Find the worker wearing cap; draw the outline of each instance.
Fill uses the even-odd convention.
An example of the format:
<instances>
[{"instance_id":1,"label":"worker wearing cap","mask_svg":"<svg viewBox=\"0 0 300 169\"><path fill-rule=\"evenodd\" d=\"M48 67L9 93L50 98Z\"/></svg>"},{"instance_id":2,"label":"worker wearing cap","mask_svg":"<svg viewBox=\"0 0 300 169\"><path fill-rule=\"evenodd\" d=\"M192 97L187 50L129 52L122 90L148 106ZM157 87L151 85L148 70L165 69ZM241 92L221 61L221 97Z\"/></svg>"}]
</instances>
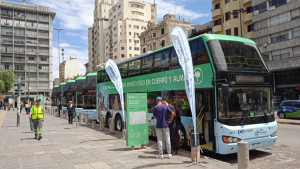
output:
<instances>
[{"instance_id":1,"label":"worker wearing cap","mask_svg":"<svg viewBox=\"0 0 300 169\"><path fill-rule=\"evenodd\" d=\"M43 106L41 105L40 104L40 100L39 98L36 102L36 106L35 104L31 109L30 116L32 118L34 129L35 139L41 140L42 138L42 129L44 114L43 110Z\"/></svg>"}]
</instances>

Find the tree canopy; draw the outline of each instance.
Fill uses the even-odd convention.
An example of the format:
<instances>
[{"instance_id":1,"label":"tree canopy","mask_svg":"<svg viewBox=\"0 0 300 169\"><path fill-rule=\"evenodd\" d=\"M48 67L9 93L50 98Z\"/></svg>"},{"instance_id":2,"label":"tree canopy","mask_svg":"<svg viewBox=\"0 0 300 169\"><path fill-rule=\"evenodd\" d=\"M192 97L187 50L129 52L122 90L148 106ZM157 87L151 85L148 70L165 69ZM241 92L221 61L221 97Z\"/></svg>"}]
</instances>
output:
<instances>
[{"instance_id":1,"label":"tree canopy","mask_svg":"<svg viewBox=\"0 0 300 169\"><path fill-rule=\"evenodd\" d=\"M6 93L13 88L14 84L15 80L14 82L15 77L14 73L6 70L2 70L4 71L0 71L0 92L5 93Z\"/></svg>"}]
</instances>

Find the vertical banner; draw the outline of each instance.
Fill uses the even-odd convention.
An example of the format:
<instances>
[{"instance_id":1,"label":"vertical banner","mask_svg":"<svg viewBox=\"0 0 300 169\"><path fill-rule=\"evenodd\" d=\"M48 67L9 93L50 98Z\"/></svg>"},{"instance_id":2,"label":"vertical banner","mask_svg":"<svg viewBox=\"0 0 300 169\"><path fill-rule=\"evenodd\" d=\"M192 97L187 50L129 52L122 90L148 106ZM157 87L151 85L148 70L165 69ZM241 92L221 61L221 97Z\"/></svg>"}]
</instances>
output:
<instances>
[{"instance_id":1,"label":"vertical banner","mask_svg":"<svg viewBox=\"0 0 300 169\"><path fill-rule=\"evenodd\" d=\"M190 106L192 114L193 125L194 129L195 146L198 146L197 142L196 129L196 121L195 100L195 93L193 64L192 59L191 52L187 37L186 37L185 33L181 27L177 26L175 26L172 31L171 34L171 38L175 49L179 59L179 62L183 70L185 83L186 92Z\"/></svg>"},{"instance_id":2,"label":"vertical banner","mask_svg":"<svg viewBox=\"0 0 300 169\"><path fill-rule=\"evenodd\" d=\"M111 59L110 59L106 62L105 69L106 71L109 76L110 80L112 81L115 86L115 87L119 94L121 103L122 111L122 119L124 127L125 129L125 122L124 105L124 100L122 80L119 69L118 68L115 62Z\"/></svg>"}]
</instances>

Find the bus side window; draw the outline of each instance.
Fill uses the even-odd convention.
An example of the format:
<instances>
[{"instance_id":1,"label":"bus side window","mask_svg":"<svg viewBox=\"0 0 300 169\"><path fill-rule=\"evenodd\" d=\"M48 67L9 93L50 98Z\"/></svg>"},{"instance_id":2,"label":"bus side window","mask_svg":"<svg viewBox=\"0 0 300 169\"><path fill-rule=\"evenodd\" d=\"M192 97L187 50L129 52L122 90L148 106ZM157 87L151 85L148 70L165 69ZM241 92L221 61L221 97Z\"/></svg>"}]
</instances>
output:
<instances>
[{"instance_id":1,"label":"bus side window","mask_svg":"<svg viewBox=\"0 0 300 169\"><path fill-rule=\"evenodd\" d=\"M152 73L153 63L153 55L148 55L150 56L143 57L142 60L141 74L148 74Z\"/></svg>"},{"instance_id":2,"label":"bus side window","mask_svg":"<svg viewBox=\"0 0 300 169\"><path fill-rule=\"evenodd\" d=\"M158 72L165 71L169 69L169 55L168 50L163 50L165 51L160 52L156 54L155 53L154 60L154 67L153 72Z\"/></svg>"},{"instance_id":3,"label":"bus side window","mask_svg":"<svg viewBox=\"0 0 300 169\"><path fill-rule=\"evenodd\" d=\"M140 69L141 63L141 59L136 59L138 60L134 60L129 62L128 71L128 77L137 76L135 75L140 75Z\"/></svg>"},{"instance_id":4,"label":"bus side window","mask_svg":"<svg viewBox=\"0 0 300 169\"><path fill-rule=\"evenodd\" d=\"M128 63L122 63L124 64L120 64L119 67L120 73L122 78L126 78L127 77L128 69Z\"/></svg>"},{"instance_id":5,"label":"bus side window","mask_svg":"<svg viewBox=\"0 0 300 169\"><path fill-rule=\"evenodd\" d=\"M170 70L176 69L180 68L178 57L174 48L172 48L170 54L171 54L170 57Z\"/></svg>"}]
</instances>

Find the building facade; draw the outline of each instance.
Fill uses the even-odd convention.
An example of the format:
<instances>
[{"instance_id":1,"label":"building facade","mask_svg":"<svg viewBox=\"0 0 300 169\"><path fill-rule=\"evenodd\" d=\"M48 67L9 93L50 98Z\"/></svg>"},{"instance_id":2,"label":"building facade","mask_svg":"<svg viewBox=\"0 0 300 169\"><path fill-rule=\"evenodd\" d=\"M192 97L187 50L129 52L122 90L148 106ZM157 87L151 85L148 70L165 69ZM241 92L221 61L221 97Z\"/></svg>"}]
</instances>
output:
<instances>
[{"instance_id":1,"label":"building facade","mask_svg":"<svg viewBox=\"0 0 300 169\"><path fill-rule=\"evenodd\" d=\"M252 39L253 37L253 27L252 20L253 12L252 7L251 0L212 0L212 10L213 24L212 33L215 34L220 34L238 36Z\"/></svg>"},{"instance_id":2,"label":"building facade","mask_svg":"<svg viewBox=\"0 0 300 169\"><path fill-rule=\"evenodd\" d=\"M201 25L195 25L195 27L191 30L189 32L189 36L190 38L193 37L203 34L211 34L212 32L213 22L211 21L206 23L205 23Z\"/></svg>"},{"instance_id":3,"label":"building facade","mask_svg":"<svg viewBox=\"0 0 300 169\"><path fill-rule=\"evenodd\" d=\"M252 1L254 12L253 20L254 26L254 38L259 48L263 55L269 70L274 73L275 94L283 96L286 89L291 89L294 91L295 95L294 99L300 99L300 28L300 0L274 0L270 1L264 0L258 0L256 1Z\"/></svg>"},{"instance_id":4,"label":"building facade","mask_svg":"<svg viewBox=\"0 0 300 169\"><path fill-rule=\"evenodd\" d=\"M48 7L24 4L26 3L17 3L2 1L0 2L1 17L0 15L1 23L0 27L1 33L1 39L0 43L1 47L1 53L0 60L1 70L8 70L14 72L15 76L21 77L21 87L27 96L35 96L40 93L43 94L44 92L49 95L54 83L52 79L53 74L52 37L52 22L55 16L55 12L50 12ZM12 91L8 93L8 95L15 91L12 88Z\"/></svg>"},{"instance_id":5,"label":"building facade","mask_svg":"<svg viewBox=\"0 0 300 169\"><path fill-rule=\"evenodd\" d=\"M172 31L172 30L175 26L179 26L183 29L187 36L189 31L193 28L193 26L190 22L183 20L177 20L175 15L171 14L167 14L165 15L164 15L163 19L160 23L156 24L149 22L147 26L147 30L141 33L139 37L140 41L141 51L141 53L145 53L148 51L152 51L172 44L171 38L170 35Z\"/></svg>"},{"instance_id":6,"label":"building facade","mask_svg":"<svg viewBox=\"0 0 300 169\"><path fill-rule=\"evenodd\" d=\"M109 13L108 15L109 8L110 10L115 3L115 1L113 0L95 0L94 19L94 21L93 26L88 29L88 44L89 62L87 69L87 73L95 72L97 69L97 65L102 64L100 63L105 63L105 46L104 29L108 28L109 23L108 19Z\"/></svg>"},{"instance_id":7,"label":"building facade","mask_svg":"<svg viewBox=\"0 0 300 169\"><path fill-rule=\"evenodd\" d=\"M79 61L78 61L76 56L70 56L70 58L69 60L65 60L60 64L59 69L60 83L64 82L73 78L74 76L79 75Z\"/></svg>"},{"instance_id":8,"label":"building facade","mask_svg":"<svg viewBox=\"0 0 300 169\"><path fill-rule=\"evenodd\" d=\"M105 61L101 64L104 64L107 59L112 59L118 62L138 55L141 53L140 46L140 41L139 37L141 33L145 31L149 22L156 24L157 17L156 10L156 4L152 4L135 0L119 0L109 11L109 27L104 31L105 35L105 58L101 61Z\"/></svg>"}]
</instances>

